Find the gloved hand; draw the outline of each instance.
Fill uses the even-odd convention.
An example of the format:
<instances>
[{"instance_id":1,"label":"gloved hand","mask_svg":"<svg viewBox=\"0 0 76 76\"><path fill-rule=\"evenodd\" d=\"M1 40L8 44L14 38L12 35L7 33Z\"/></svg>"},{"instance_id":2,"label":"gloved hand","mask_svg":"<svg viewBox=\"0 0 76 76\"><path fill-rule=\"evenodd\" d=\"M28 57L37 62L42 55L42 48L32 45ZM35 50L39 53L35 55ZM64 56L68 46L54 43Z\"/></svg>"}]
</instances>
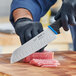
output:
<instances>
[{"instance_id":1,"label":"gloved hand","mask_svg":"<svg viewBox=\"0 0 76 76\"><path fill-rule=\"evenodd\" d=\"M31 19L27 18L21 18L19 19L14 23L14 27L17 34L20 38L22 44L26 43L28 41L32 38L36 36L38 34L43 31L43 28L41 23L37 22L33 22ZM38 51L39 52L41 52L45 49L43 48Z\"/></svg>"},{"instance_id":2,"label":"gloved hand","mask_svg":"<svg viewBox=\"0 0 76 76\"><path fill-rule=\"evenodd\" d=\"M60 17L61 19L62 26L66 32L67 31L70 29L68 29L68 25L73 25L71 26L76 25L76 19L75 21L76 15L76 0L63 0L62 7L61 8L55 17L55 20L58 20Z\"/></svg>"}]
</instances>

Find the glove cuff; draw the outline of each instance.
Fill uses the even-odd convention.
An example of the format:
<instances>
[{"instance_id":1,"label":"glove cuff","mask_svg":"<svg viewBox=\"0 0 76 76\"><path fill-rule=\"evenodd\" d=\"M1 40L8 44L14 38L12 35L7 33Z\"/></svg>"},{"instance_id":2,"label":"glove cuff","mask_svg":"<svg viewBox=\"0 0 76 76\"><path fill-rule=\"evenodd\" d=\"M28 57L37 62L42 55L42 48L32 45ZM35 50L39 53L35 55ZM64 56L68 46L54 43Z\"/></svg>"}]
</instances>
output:
<instances>
[{"instance_id":1,"label":"glove cuff","mask_svg":"<svg viewBox=\"0 0 76 76\"><path fill-rule=\"evenodd\" d=\"M13 27L14 26L15 29L17 23L19 22L26 21L33 21L31 19L27 18L23 17L25 18L20 18L15 22L14 23Z\"/></svg>"}]
</instances>

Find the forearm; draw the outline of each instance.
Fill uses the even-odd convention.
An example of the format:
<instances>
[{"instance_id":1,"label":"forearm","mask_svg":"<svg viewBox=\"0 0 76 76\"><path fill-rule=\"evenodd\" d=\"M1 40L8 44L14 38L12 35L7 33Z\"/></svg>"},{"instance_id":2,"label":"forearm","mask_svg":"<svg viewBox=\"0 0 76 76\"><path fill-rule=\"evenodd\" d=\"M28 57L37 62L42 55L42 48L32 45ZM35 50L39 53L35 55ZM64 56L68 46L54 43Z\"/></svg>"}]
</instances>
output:
<instances>
[{"instance_id":1,"label":"forearm","mask_svg":"<svg viewBox=\"0 0 76 76\"><path fill-rule=\"evenodd\" d=\"M13 13L14 22L16 22L19 18L23 18L24 17L29 18L33 20L32 14L30 13L31 12L26 9L22 8L19 8L13 11Z\"/></svg>"}]
</instances>

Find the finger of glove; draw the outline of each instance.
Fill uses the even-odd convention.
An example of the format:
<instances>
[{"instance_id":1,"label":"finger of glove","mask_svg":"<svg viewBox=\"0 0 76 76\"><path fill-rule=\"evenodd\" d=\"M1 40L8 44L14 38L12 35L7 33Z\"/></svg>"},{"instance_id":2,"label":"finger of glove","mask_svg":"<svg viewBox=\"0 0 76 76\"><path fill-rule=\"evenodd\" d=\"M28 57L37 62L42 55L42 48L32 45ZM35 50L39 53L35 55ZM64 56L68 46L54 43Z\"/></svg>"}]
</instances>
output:
<instances>
[{"instance_id":1,"label":"finger of glove","mask_svg":"<svg viewBox=\"0 0 76 76\"><path fill-rule=\"evenodd\" d=\"M68 28L68 18L66 14L62 14L61 16L61 20L62 26L65 31L66 31L70 30Z\"/></svg>"},{"instance_id":2,"label":"finger of glove","mask_svg":"<svg viewBox=\"0 0 76 76\"><path fill-rule=\"evenodd\" d=\"M44 50L44 48L43 48L38 51L36 52L43 52Z\"/></svg>"},{"instance_id":3,"label":"finger of glove","mask_svg":"<svg viewBox=\"0 0 76 76\"><path fill-rule=\"evenodd\" d=\"M74 14L76 17L76 3L74 6Z\"/></svg>"},{"instance_id":4,"label":"finger of glove","mask_svg":"<svg viewBox=\"0 0 76 76\"><path fill-rule=\"evenodd\" d=\"M32 38L31 30L29 29L25 31L25 37L24 35L25 38L26 43L28 41Z\"/></svg>"},{"instance_id":5,"label":"finger of glove","mask_svg":"<svg viewBox=\"0 0 76 76\"><path fill-rule=\"evenodd\" d=\"M60 11L56 14L55 19L56 20L60 19L61 15L61 11Z\"/></svg>"},{"instance_id":6,"label":"finger of glove","mask_svg":"<svg viewBox=\"0 0 76 76\"><path fill-rule=\"evenodd\" d=\"M21 44L24 44L25 42L25 40L24 35L21 35L20 38Z\"/></svg>"},{"instance_id":7,"label":"finger of glove","mask_svg":"<svg viewBox=\"0 0 76 76\"><path fill-rule=\"evenodd\" d=\"M40 22L39 24L38 33L41 33L43 30L42 24Z\"/></svg>"},{"instance_id":8,"label":"finger of glove","mask_svg":"<svg viewBox=\"0 0 76 76\"><path fill-rule=\"evenodd\" d=\"M44 50L44 48L48 45L45 46L36 52L43 52Z\"/></svg>"},{"instance_id":9,"label":"finger of glove","mask_svg":"<svg viewBox=\"0 0 76 76\"><path fill-rule=\"evenodd\" d=\"M37 34L38 36L38 30L34 28L33 29L31 33L32 33L32 38L36 36Z\"/></svg>"},{"instance_id":10,"label":"finger of glove","mask_svg":"<svg viewBox=\"0 0 76 76\"><path fill-rule=\"evenodd\" d=\"M68 20L69 24L73 26L76 25L76 23L74 15L68 15Z\"/></svg>"}]
</instances>

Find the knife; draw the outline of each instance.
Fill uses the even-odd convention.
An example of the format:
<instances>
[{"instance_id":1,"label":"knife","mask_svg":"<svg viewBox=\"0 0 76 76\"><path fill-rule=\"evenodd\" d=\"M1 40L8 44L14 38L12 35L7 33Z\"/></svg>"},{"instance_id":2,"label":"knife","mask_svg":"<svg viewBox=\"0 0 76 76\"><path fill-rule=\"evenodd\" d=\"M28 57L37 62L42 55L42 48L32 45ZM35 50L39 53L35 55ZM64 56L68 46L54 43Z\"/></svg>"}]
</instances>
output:
<instances>
[{"instance_id":1,"label":"knife","mask_svg":"<svg viewBox=\"0 0 76 76\"><path fill-rule=\"evenodd\" d=\"M48 26L48 28L43 31L39 34L24 44L22 45L14 51L11 57L10 62L10 63L14 63L17 62L30 55L33 53L34 53L42 48L47 45L49 44L47 43L49 43L55 39L56 39L56 35L60 33L59 29L61 28L61 20L60 19L58 20L52 24L53 25Z\"/></svg>"}]
</instances>

